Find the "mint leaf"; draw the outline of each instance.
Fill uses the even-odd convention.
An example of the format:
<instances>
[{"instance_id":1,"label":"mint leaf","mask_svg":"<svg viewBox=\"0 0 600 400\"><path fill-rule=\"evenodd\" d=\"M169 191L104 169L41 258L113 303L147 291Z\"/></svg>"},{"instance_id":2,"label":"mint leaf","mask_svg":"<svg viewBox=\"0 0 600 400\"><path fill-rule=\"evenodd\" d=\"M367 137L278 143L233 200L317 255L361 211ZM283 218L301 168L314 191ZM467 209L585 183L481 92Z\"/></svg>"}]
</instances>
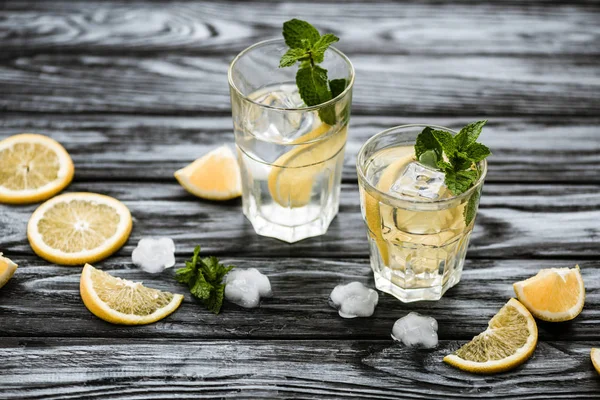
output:
<instances>
[{"instance_id":1,"label":"mint leaf","mask_svg":"<svg viewBox=\"0 0 600 400\"><path fill-rule=\"evenodd\" d=\"M453 136L450 132L443 131L437 130L433 130L432 133L433 136L437 141L440 145L446 155L449 157L456 152L456 147Z\"/></svg>"},{"instance_id":2,"label":"mint leaf","mask_svg":"<svg viewBox=\"0 0 600 400\"><path fill-rule=\"evenodd\" d=\"M310 57L306 50L298 48L291 48L283 55L280 61L279 68L293 66L297 61L300 61L306 58Z\"/></svg>"},{"instance_id":3,"label":"mint leaf","mask_svg":"<svg viewBox=\"0 0 600 400\"><path fill-rule=\"evenodd\" d=\"M442 147L432 134L433 130L429 127L426 127L418 136L416 140L415 147L415 154L418 159L425 151L432 150L436 153L439 161L442 157Z\"/></svg>"},{"instance_id":4,"label":"mint leaf","mask_svg":"<svg viewBox=\"0 0 600 400\"><path fill-rule=\"evenodd\" d=\"M480 196L480 189L474 191L470 197L468 202L463 212L464 217L466 226L469 226L474 219L476 215Z\"/></svg>"},{"instance_id":5,"label":"mint leaf","mask_svg":"<svg viewBox=\"0 0 600 400\"><path fill-rule=\"evenodd\" d=\"M329 33L324 35L319 38L317 42L313 45L311 50L314 62L315 63L319 63L323 62L324 58L325 51L328 49L331 44L339 41L338 37L334 35Z\"/></svg>"},{"instance_id":6,"label":"mint leaf","mask_svg":"<svg viewBox=\"0 0 600 400\"><path fill-rule=\"evenodd\" d=\"M453 194L457 196L463 193L468 190L477 179L479 174L476 170L459 171L451 170L445 170L445 183L448 188Z\"/></svg>"},{"instance_id":7,"label":"mint leaf","mask_svg":"<svg viewBox=\"0 0 600 400\"><path fill-rule=\"evenodd\" d=\"M308 22L296 19L292 19L283 24L283 34L286 44L291 48L299 48L306 49L303 39L311 46L315 44L319 40L320 36L319 31Z\"/></svg>"},{"instance_id":8,"label":"mint leaf","mask_svg":"<svg viewBox=\"0 0 600 400\"><path fill-rule=\"evenodd\" d=\"M467 147L465 151L466 155L472 162L477 163L488 157L491 153L490 149L486 146L480 143L473 143Z\"/></svg>"},{"instance_id":9,"label":"mint leaf","mask_svg":"<svg viewBox=\"0 0 600 400\"><path fill-rule=\"evenodd\" d=\"M449 157L450 161L453 166L454 170L463 170L468 169L472 166L473 162L465 153L461 152L456 152L455 154Z\"/></svg>"},{"instance_id":10,"label":"mint leaf","mask_svg":"<svg viewBox=\"0 0 600 400\"><path fill-rule=\"evenodd\" d=\"M437 169L438 157L435 151L433 150L426 150L418 158L419 162L432 168Z\"/></svg>"},{"instance_id":11,"label":"mint leaf","mask_svg":"<svg viewBox=\"0 0 600 400\"><path fill-rule=\"evenodd\" d=\"M301 96L307 106L313 106L318 105L331 99L331 94L328 88L327 71L319 66L314 67L300 68L296 75L296 82Z\"/></svg>"},{"instance_id":12,"label":"mint leaf","mask_svg":"<svg viewBox=\"0 0 600 400\"><path fill-rule=\"evenodd\" d=\"M330 80L329 82L329 86L331 90L332 99L333 98L335 98L341 94L346 89L347 83L346 79L341 78L343 79L338 79Z\"/></svg>"},{"instance_id":13,"label":"mint leaf","mask_svg":"<svg viewBox=\"0 0 600 400\"><path fill-rule=\"evenodd\" d=\"M200 247L198 246L194 249L194 253L190 260L186 261L186 266L177 270L175 276L177 281L187 285L192 295L197 298L212 312L219 314L222 304L225 285L222 281L225 275L235 267L222 265L216 257L207 257L199 260Z\"/></svg>"},{"instance_id":14,"label":"mint leaf","mask_svg":"<svg viewBox=\"0 0 600 400\"><path fill-rule=\"evenodd\" d=\"M487 120L482 120L469 124L462 128L455 138L455 143L459 150L463 150L475 142L481 133L483 127L487 122Z\"/></svg>"}]
</instances>

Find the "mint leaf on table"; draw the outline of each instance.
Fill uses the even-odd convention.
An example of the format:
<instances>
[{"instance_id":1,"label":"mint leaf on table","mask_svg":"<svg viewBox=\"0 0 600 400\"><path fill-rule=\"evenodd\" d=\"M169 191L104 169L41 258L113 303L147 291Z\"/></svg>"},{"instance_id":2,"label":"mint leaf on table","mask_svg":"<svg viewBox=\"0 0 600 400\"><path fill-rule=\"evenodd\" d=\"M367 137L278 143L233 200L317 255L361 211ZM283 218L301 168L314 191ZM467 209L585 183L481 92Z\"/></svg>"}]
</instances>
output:
<instances>
[{"instance_id":1,"label":"mint leaf on table","mask_svg":"<svg viewBox=\"0 0 600 400\"><path fill-rule=\"evenodd\" d=\"M220 263L216 257L199 258L200 246L197 246L191 259L185 262L185 267L176 270L175 278L179 282L187 285L192 295L197 298L213 313L218 314L222 305L225 286L223 279L226 274L234 268L234 266L226 266Z\"/></svg>"},{"instance_id":2,"label":"mint leaf on table","mask_svg":"<svg viewBox=\"0 0 600 400\"><path fill-rule=\"evenodd\" d=\"M328 80L328 71L317 64L323 63L325 53L331 44L339 41L338 37L330 33L322 35L308 22L296 19L283 23L283 34L286 44L291 48L281 57L280 64L281 68L294 66L296 62L300 63L296 78L296 82L301 98L307 106L316 106L332 99L343 92L347 84L345 79ZM327 124L332 125L336 124L336 115L334 107L326 107L318 111L321 120Z\"/></svg>"}]
</instances>

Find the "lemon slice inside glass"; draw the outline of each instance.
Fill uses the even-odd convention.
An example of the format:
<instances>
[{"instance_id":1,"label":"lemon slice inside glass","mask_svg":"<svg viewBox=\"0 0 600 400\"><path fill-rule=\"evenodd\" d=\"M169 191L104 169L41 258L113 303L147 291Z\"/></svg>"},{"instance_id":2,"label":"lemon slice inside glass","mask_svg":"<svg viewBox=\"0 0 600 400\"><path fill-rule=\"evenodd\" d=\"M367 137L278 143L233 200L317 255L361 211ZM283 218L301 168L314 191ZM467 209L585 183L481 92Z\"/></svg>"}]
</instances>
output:
<instances>
[{"instance_id":1,"label":"lemon slice inside glass","mask_svg":"<svg viewBox=\"0 0 600 400\"><path fill-rule=\"evenodd\" d=\"M454 354L444 357L445 362L462 370L477 373L495 373L510 370L525 362L534 352L537 342L538 333L536 323L530 312L516 299L510 299L494 317L489 321L487 329L457 350Z\"/></svg>"},{"instance_id":2,"label":"lemon slice inside glass","mask_svg":"<svg viewBox=\"0 0 600 400\"><path fill-rule=\"evenodd\" d=\"M40 257L57 264L74 265L97 261L105 258L117 251L128 239L132 226L131 214L125 205L116 199L106 196L93 193L68 193L53 198L44 203L35 211L30 219L27 232L30 244L33 249Z\"/></svg>"},{"instance_id":3,"label":"lemon slice inside glass","mask_svg":"<svg viewBox=\"0 0 600 400\"><path fill-rule=\"evenodd\" d=\"M80 283L80 293L86 307L96 316L108 322L127 325L138 325L152 323L164 318L177 309L183 300L183 296L146 287L140 282L135 282L115 277L90 265L86 264L82 272Z\"/></svg>"}]
</instances>

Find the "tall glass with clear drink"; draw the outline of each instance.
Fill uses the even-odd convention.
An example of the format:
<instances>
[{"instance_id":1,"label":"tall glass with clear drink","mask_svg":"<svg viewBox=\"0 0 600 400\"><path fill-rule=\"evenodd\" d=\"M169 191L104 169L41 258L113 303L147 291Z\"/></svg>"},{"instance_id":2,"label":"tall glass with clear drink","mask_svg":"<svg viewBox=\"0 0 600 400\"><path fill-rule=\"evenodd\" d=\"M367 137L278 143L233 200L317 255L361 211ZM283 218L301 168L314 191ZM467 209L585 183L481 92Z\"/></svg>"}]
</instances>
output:
<instances>
[{"instance_id":1,"label":"tall glass with clear drink","mask_svg":"<svg viewBox=\"0 0 600 400\"><path fill-rule=\"evenodd\" d=\"M236 146L242 176L243 198L243 211L258 234L275 238L291 243L306 238L324 234L338 210L341 178L350 112L354 71L350 61L339 51L331 47L327 50L322 66L328 70L330 79L346 79L347 87L343 92L333 99L317 106L307 107L300 97L295 81L296 68L279 68L279 59L288 50L283 40L276 39L255 44L238 55L229 68L229 79Z\"/></svg>"},{"instance_id":2,"label":"tall glass with clear drink","mask_svg":"<svg viewBox=\"0 0 600 400\"><path fill-rule=\"evenodd\" d=\"M475 218L467 219L465 209L469 201L476 212L487 168L486 160L477 163L479 178L470 189L455 197L444 184L444 174L417 162L414 148L416 137L427 125L406 125L389 129L374 136L365 143L359 152L357 162L362 214L367 227L371 262L377 288L392 295L405 302L440 299L447 290L459 282ZM457 133L447 128L428 125L434 129Z\"/></svg>"}]
</instances>

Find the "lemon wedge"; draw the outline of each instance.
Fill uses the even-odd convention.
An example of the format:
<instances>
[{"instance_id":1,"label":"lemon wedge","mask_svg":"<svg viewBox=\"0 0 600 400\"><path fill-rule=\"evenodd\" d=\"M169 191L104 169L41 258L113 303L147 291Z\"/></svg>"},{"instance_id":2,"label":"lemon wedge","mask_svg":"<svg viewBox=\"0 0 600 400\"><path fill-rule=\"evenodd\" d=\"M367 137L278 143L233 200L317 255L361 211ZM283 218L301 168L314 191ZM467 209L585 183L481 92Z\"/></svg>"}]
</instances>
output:
<instances>
[{"instance_id":1,"label":"lemon wedge","mask_svg":"<svg viewBox=\"0 0 600 400\"><path fill-rule=\"evenodd\" d=\"M514 368L526 361L533 353L537 344L538 332L536 323L530 312L517 299L510 299L494 317L489 321L487 329L457 350L454 354L448 355L443 359L446 363L465 371L485 374L503 372Z\"/></svg>"},{"instance_id":2,"label":"lemon wedge","mask_svg":"<svg viewBox=\"0 0 600 400\"><path fill-rule=\"evenodd\" d=\"M126 325L139 325L152 323L164 318L176 310L180 305L183 299L183 295L164 292L143 286L141 282L135 282L115 277L90 265L86 264L82 272L80 280L80 293L86 307L96 316L108 322Z\"/></svg>"},{"instance_id":3,"label":"lemon wedge","mask_svg":"<svg viewBox=\"0 0 600 400\"><path fill-rule=\"evenodd\" d=\"M5 257L3 257L3 253L0 253L0 288L2 288L12 277L17 269L17 265L9 259Z\"/></svg>"},{"instance_id":4,"label":"lemon wedge","mask_svg":"<svg viewBox=\"0 0 600 400\"><path fill-rule=\"evenodd\" d=\"M596 371L600 374L600 349L596 348L592 348L590 354L591 360Z\"/></svg>"},{"instance_id":5,"label":"lemon wedge","mask_svg":"<svg viewBox=\"0 0 600 400\"><path fill-rule=\"evenodd\" d=\"M174 175L180 184L190 193L198 197L211 200L229 200L240 196L242 192L240 170L235 156L228 146L224 145L208 153L182 169L176 171Z\"/></svg>"},{"instance_id":6,"label":"lemon wedge","mask_svg":"<svg viewBox=\"0 0 600 400\"><path fill-rule=\"evenodd\" d=\"M578 265L573 268L558 268L542 269L534 276L526 280L514 283L513 287L518 299L524 304L535 317L545 321L556 322L572 320L581 313L585 300L585 290L583 280Z\"/></svg>"},{"instance_id":7,"label":"lemon wedge","mask_svg":"<svg viewBox=\"0 0 600 400\"><path fill-rule=\"evenodd\" d=\"M71 158L62 145L47 136L27 133L12 136L0 141L0 203L19 204L32 203L46 200L59 192L67 186L73 178L74 172L74 166Z\"/></svg>"},{"instance_id":8,"label":"lemon wedge","mask_svg":"<svg viewBox=\"0 0 600 400\"><path fill-rule=\"evenodd\" d=\"M68 193L53 198L45 202L34 212L29 221L27 231L28 239L33 250L41 257L51 262L67 265L77 265L100 260L109 256L118 250L127 240L132 228L132 221L130 212L124 204L114 198L94 193Z\"/></svg>"}]
</instances>

